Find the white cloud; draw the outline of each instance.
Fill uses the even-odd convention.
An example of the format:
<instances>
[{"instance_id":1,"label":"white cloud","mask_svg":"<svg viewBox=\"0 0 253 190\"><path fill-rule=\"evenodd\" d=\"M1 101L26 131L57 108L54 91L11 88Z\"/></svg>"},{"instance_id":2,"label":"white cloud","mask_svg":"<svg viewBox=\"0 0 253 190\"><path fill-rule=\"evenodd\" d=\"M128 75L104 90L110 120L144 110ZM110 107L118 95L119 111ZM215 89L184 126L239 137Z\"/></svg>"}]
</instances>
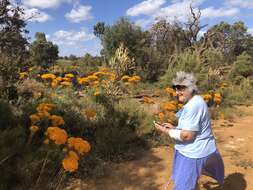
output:
<instances>
[{"instance_id":1,"label":"white cloud","mask_svg":"<svg viewBox=\"0 0 253 190\"><path fill-rule=\"evenodd\" d=\"M157 11L160 7L162 5L167 1L165 0L147 0L145 1L144 1L132 7L127 10L127 15L130 16L137 16L142 14L146 15L151 14Z\"/></svg>"},{"instance_id":2,"label":"white cloud","mask_svg":"<svg viewBox=\"0 0 253 190\"><path fill-rule=\"evenodd\" d=\"M68 55L84 56L86 52L87 53L90 53L92 55L99 55L102 48L100 40L97 38L92 34L86 32L84 28L82 28L81 31L71 31L61 30L57 31L52 34L51 35L47 34L47 39L58 45L60 54L60 56L70 56Z\"/></svg>"},{"instance_id":3,"label":"white cloud","mask_svg":"<svg viewBox=\"0 0 253 190\"><path fill-rule=\"evenodd\" d=\"M193 7L199 6L204 0L198 0L192 1L188 0L184 0L176 3L174 3L166 7L161 8L160 11L159 11L153 15L151 15L155 18L163 18L169 21L177 20L182 22L187 21L190 15L190 5ZM198 9L194 8L194 12L195 11Z\"/></svg>"},{"instance_id":4,"label":"white cloud","mask_svg":"<svg viewBox=\"0 0 253 190\"><path fill-rule=\"evenodd\" d=\"M85 29L82 29L82 31L70 31L60 30L55 32L51 38L53 42L57 44L74 45L79 43L83 43L85 41L91 40L95 38L95 36L86 32Z\"/></svg>"},{"instance_id":5,"label":"white cloud","mask_svg":"<svg viewBox=\"0 0 253 190\"><path fill-rule=\"evenodd\" d=\"M209 8L206 8L202 10L201 9L201 14L202 18L208 18L223 17L234 16L239 14L240 12L241 11L237 8L232 8L228 9L226 8L222 8L216 9L212 7L207 7Z\"/></svg>"},{"instance_id":6,"label":"white cloud","mask_svg":"<svg viewBox=\"0 0 253 190\"><path fill-rule=\"evenodd\" d=\"M71 22L79 23L79 22L87 20L92 19L91 13L90 12L92 8L93 7L89 6L80 5L76 7L74 7L71 11L71 12L65 14L65 18Z\"/></svg>"},{"instance_id":7,"label":"white cloud","mask_svg":"<svg viewBox=\"0 0 253 190\"><path fill-rule=\"evenodd\" d=\"M33 22L45 22L51 19L51 16L46 13L39 10L35 8L31 8L31 9L24 7L24 14L25 12L24 19L27 20L28 18L28 21Z\"/></svg>"},{"instance_id":8,"label":"white cloud","mask_svg":"<svg viewBox=\"0 0 253 190\"><path fill-rule=\"evenodd\" d=\"M152 24L153 20L154 19L139 19L135 21L135 23L136 25L141 27L142 28L146 28L150 25Z\"/></svg>"},{"instance_id":9,"label":"white cloud","mask_svg":"<svg viewBox=\"0 0 253 190\"><path fill-rule=\"evenodd\" d=\"M246 8L250 9L253 8L253 0L226 0L225 5L231 6L235 7Z\"/></svg>"},{"instance_id":10,"label":"white cloud","mask_svg":"<svg viewBox=\"0 0 253 190\"><path fill-rule=\"evenodd\" d=\"M22 0L22 3L26 6L31 7L44 8L42 9L47 8L54 8L58 7L61 3L67 2L71 2L73 0L39 0L41 1L37 0Z\"/></svg>"},{"instance_id":11,"label":"white cloud","mask_svg":"<svg viewBox=\"0 0 253 190\"><path fill-rule=\"evenodd\" d=\"M157 18L160 19L165 19L170 22L176 21L183 22L187 22L191 16L190 7L191 5L193 8L194 12L197 12L200 5L202 5L205 0L170 0L171 4L167 6L162 6L165 2L161 0L154 1L150 0L147 0L140 3L129 9L128 8L127 14L133 16L137 16L141 14L146 15L148 18L146 22L144 19L140 19L136 21L137 24L143 27L144 26L150 25L150 22L155 22ZM226 6L228 7L222 7L217 8L211 7L207 7L200 10L201 12L201 19L208 18L226 17L238 15L240 13L240 9ZM234 1L240 1L238 0L231 0ZM157 1L157 4L153 3Z\"/></svg>"},{"instance_id":12,"label":"white cloud","mask_svg":"<svg viewBox=\"0 0 253 190\"><path fill-rule=\"evenodd\" d=\"M253 28L249 28L248 31L248 33L252 35L253 37Z\"/></svg>"}]
</instances>

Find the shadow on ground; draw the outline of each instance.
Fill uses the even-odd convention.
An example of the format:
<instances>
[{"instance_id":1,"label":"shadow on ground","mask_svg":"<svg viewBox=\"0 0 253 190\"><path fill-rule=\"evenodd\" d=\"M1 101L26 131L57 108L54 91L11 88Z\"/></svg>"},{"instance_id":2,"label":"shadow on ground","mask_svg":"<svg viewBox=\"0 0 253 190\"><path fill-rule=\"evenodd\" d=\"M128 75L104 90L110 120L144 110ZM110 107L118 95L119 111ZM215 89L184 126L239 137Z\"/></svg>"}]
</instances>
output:
<instances>
[{"instance_id":1,"label":"shadow on ground","mask_svg":"<svg viewBox=\"0 0 253 190\"><path fill-rule=\"evenodd\" d=\"M232 173L225 178L224 185L223 187L218 186L218 184L216 183L211 182L207 182L204 184L202 185L204 186L206 190L245 190L247 186L246 180L244 179L244 175L241 173Z\"/></svg>"}]
</instances>

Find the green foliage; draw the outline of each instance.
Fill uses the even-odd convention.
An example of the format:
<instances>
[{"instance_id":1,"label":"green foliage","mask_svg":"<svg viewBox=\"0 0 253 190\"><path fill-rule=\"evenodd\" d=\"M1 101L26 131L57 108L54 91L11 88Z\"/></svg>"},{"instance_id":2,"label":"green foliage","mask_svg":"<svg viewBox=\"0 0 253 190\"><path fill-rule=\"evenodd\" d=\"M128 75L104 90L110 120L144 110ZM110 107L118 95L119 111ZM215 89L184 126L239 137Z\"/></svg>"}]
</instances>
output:
<instances>
[{"instance_id":1,"label":"green foliage","mask_svg":"<svg viewBox=\"0 0 253 190\"><path fill-rule=\"evenodd\" d=\"M236 82L240 81L244 76L246 78L253 75L253 58L245 52L240 55L239 55L233 65L230 76L232 80L234 80Z\"/></svg>"},{"instance_id":2,"label":"green foliage","mask_svg":"<svg viewBox=\"0 0 253 190\"><path fill-rule=\"evenodd\" d=\"M136 73L141 77L143 81L152 82L156 82L163 73L164 75L164 71L166 68L166 63L164 57L162 57L161 53L157 51L152 47L143 47L143 49L141 55L142 56L137 57L136 60L139 64L137 68L137 69Z\"/></svg>"},{"instance_id":3,"label":"green foliage","mask_svg":"<svg viewBox=\"0 0 253 190\"><path fill-rule=\"evenodd\" d=\"M243 22L239 21L240 22L236 22L232 25L225 22L222 22L216 25L215 25L208 30L208 32L221 34L219 38L217 38L213 39L213 46L217 48L218 46L222 46L220 48L228 60L234 60L235 57L239 55L244 51L245 51L250 48L250 45L252 48L252 43L250 43L252 40L252 36L247 33L247 28ZM219 42L223 41L222 42L222 43Z\"/></svg>"},{"instance_id":4,"label":"green foliage","mask_svg":"<svg viewBox=\"0 0 253 190\"><path fill-rule=\"evenodd\" d=\"M15 117L11 108L9 104L5 101L1 99L0 100L0 130L4 130L5 129L15 127L13 126L17 123L14 121L16 121Z\"/></svg>"},{"instance_id":5,"label":"green foliage","mask_svg":"<svg viewBox=\"0 0 253 190\"><path fill-rule=\"evenodd\" d=\"M19 71L27 67L30 64L26 60L28 57L28 52L27 50L28 42L25 36L25 34L29 31L25 30L26 23L24 19L24 10L19 6L10 5L12 3L8 0L3 0L0 4L0 76L2 92L0 96L11 99L14 98L12 94L15 83L18 79L19 75Z\"/></svg>"},{"instance_id":6,"label":"green foliage","mask_svg":"<svg viewBox=\"0 0 253 190\"><path fill-rule=\"evenodd\" d=\"M176 73L176 72L181 71L196 73L199 73L201 69L201 62L197 52L193 52L187 51L186 52L176 55L170 60L168 69L167 70L165 74L165 75L162 76L160 81L163 86L170 86L171 84L172 79L175 77Z\"/></svg>"},{"instance_id":7,"label":"green foliage","mask_svg":"<svg viewBox=\"0 0 253 190\"><path fill-rule=\"evenodd\" d=\"M40 66L44 68L47 68L53 65L58 57L58 46L49 41L47 41L44 33L41 33L37 32L35 36L36 38L36 39L31 45L31 55L32 63L35 65Z\"/></svg>"},{"instance_id":8,"label":"green foliage","mask_svg":"<svg viewBox=\"0 0 253 190\"><path fill-rule=\"evenodd\" d=\"M25 29L26 23L24 19L24 12L23 8L20 7L22 6L16 6L11 4L11 1L7 0L2 0L0 4L0 54L3 54L9 57L13 57L15 58L22 57L21 61L23 61L27 56L27 48L28 42L24 35L28 33L29 32Z\"/></svg>"},{"instance_id":9,"label":"green foliage","mask_svg":"<svg viewBox=\"0 0 253 190\"><path fill-rule=\"evenodd\" d=\"M122 43L128 48L130 52L130 56L137 55L140 50L141 50L142 46L146 45L147 34L146 33L141 31L141 28L133 24L126 18L121 18L121 19L111 26L106 26L101 40L102 40L103 47L106 55L108 57L112 56L115 52L118 47L119 47L120 43ZM133 56L136 57L138 56Z\"/></svg>"},{"instance_id":10,"label":"green foliage","mask_svg":"<svg viewBox=\"0 0 253 190\"><path fill-rule=\"evenodd\" d=\"M247 104L253 101L253 97L252 93L253 87L252 83L253 85L252 79L248 78L243 78L240 82L240 84L238 85L233 85L228 88L225 88L222 93L222 94L224 98L224 103L223 101L224 106L230 106L238 104Z\"/></svg>"}]
</instances>

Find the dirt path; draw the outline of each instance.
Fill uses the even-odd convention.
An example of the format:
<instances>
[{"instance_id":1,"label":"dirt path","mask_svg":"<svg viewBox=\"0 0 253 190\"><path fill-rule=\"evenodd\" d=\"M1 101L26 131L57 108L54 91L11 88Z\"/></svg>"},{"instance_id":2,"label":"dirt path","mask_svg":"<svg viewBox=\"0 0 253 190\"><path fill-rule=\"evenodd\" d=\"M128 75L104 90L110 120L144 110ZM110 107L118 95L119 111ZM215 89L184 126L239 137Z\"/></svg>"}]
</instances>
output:
<instances>
[{"instance_id":1,"label":"dirt path","mask_svg":"<svg viewBox=\"0 0 253 190\"><path fill-rule=\"evenodd\" d=\"M218 147L224 160L225 166L225 187L221 189L216 186L211 178L205 177L201 177L200 182L200 190L253 190L253 106L241 107L237 108L240 109L247 113L247 116L236 118L232 121L221 120L213 122L213 128L217 141ZM139 159L118 164L113 164L108 175L104 178L95 181L82 182L77 180L74 186L71 186L67 189L78 190L124 190L161 190L170 176L172 163L173 151L173 147L160 147L158 148L154 148L148 151L142 152L139 153ZM172 189L171 185L168 189Z\"/></svg>"}]
</instances>

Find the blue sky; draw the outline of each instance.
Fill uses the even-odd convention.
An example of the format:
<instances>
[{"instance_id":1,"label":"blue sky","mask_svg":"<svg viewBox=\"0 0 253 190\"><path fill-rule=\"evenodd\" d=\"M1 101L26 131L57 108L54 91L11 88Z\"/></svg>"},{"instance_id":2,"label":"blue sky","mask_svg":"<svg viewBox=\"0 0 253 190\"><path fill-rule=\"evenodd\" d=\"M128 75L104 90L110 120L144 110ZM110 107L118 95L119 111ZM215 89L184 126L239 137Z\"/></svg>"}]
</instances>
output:
<instances>
[{"instance_id":1,"label":"blue sky","mask_svg":"<svg viewBox=\"0 0 253 190\"><path fill-rule=\"evenodd\" d=\"M29 36L33 40L35 32L44 32L49 40L55 42L59 47L61 57L62 56L73 54L79 56L83 56L86 52L95 55L99 55L101 48L100 40L93 35L93 26L98 22L104 22L110 25L123 16L127 16L132 21L141 26L143 30L147 29L155 22L155 18L164 18L169 21L178 20L186 23L189 13L189 5L191 4L195 9L200 8L202 15L201 23L209 25L200 32L204 33L207 28L221 21L225 21L231 23L241 20L245 22L249 33L253 34L253 0L103 0L19 0L24 8L26 13L26 17L34 16L28 23L27 28L30 31Z\"/></svg>"}]
</instances>

